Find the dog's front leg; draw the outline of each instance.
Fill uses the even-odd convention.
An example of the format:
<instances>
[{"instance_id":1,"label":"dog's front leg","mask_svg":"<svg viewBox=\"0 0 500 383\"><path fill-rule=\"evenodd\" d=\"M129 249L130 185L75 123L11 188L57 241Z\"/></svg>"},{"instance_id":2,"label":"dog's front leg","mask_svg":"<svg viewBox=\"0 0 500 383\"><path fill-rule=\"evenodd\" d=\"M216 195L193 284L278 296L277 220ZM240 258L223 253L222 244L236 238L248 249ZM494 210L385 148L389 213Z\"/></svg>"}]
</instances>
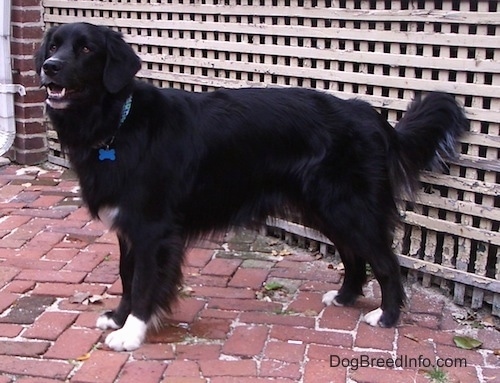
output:
<instances>
[{"instance_id":1,"label":"dog's front leg","mask_svg":"<svg viewBox=\"0 0 500 383\"><path fill-rule=\"evenodd\" d=\"M123 314L127 314L122 327L114 331L107 336L105 342L107 346L117 351L128 351L136 349L144 342L148 326L153 316L161 312L169 312L171 304L175 299L182 274L181 267L183 251L182 241L176 236L163 234L155 236L150 232L142 236L138 235L127 243L129 251L122 253L120 265L120 274L122 278L123 290L123 296L119 306L111 315L112 319L120 324Z\"/></svg>"},{"instance_id":2,"label":"dog's front leg","mask_svg":"<svg viewBox=\"0 0 500 383\"><path fill-rule=\"evenodd\" d=\"M119 246L120 248L120 274L122 285L122 297L118 306L115 310L106 312L98 318L96 326L103 330L113 329L114 330L118 329L124 326L126 320L131 310L131 296L134 265L134 261L129 251L129 247L127 241L118 233Z\"/></svg>"}]
</instances>

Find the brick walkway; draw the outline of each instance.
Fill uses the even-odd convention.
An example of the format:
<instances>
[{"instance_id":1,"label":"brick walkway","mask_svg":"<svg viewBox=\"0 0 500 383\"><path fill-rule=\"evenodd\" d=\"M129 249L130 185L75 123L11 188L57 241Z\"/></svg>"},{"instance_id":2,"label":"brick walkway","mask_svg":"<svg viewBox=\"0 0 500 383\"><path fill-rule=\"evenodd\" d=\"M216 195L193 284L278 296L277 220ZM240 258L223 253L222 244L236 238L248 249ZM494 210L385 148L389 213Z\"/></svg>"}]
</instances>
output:
<instances>
[{"instance_id":1,"label":"brick walkway","mask_svg":"<svg viewBox=\"0 0 500 383\"><path fill-rule=\"evenodd\" d=\"M74 383L143 383L172 382L179 383L340 382L429 382L427 362L439 360L454 365L437 370L447 374L448 380L434 380L441 382L500 382L499 331L491 327L477 328L457 322L452 314L463 313L440 295L415 286L409 287L410 304L397 329L373 328L359 321L363 314L379 305L379 294L375 283L368 284L365 297L353 308L323 307L321 297L324 292L339 287L341 273L324 260L317 260L305 250L289 249L278 240L246 231L228 234L217 240L202 242L187 255L184 296L167 326L159 332L148 336L147 343L135 352L112 352L102 345L104 333L93 326L101 311L117 305L120 291L118 276L118 252L114 235L106 232L99 222L92 222L78 197L78 185L71 172L58 169L25 168L11 165L0 168L0 382L41 383L70 381ZM466 351L456 347L452 339L455 334L467 334L484 342L479 350ZM466 366L459 366L456 358L462 358Z\"/></svg>"}]
</instances>

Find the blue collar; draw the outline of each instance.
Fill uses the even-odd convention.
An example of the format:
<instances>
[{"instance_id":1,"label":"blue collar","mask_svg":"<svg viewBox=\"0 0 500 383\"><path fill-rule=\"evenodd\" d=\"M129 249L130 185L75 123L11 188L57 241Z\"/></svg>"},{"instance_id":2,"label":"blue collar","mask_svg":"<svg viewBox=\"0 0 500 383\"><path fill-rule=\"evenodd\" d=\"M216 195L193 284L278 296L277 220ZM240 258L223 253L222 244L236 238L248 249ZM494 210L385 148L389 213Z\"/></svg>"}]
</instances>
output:
<instances>
[{"instance_id":1,"label":"blue collar","mask_svg":"<svg viewBox=\"0 0 500 383\"><path fill-rule=\"evenodd\" d=\"M132 94L127 97L124 104L123 103L119 124L117 130L113 136L110 139L107 144L106 144L98 150L98 157L99 161L106 161L104 160L115 161L116 159L116 152L114 148L110 148L114 141L116 135L118 131L125 121L129 114L132 104Z\"/></svg>"},{"instance_id":2,"label":"blue collar","mask_svg":"<svg viewBox=\"0 0 500 383\"><path fill-rule=\"evenodd\" d=\"M121 115L119 125L120 128L123 123L124 123L130 111L132 104L132 95L133 94L129 95L124 104L122 107Z\"/></svg>"}]
</instances>

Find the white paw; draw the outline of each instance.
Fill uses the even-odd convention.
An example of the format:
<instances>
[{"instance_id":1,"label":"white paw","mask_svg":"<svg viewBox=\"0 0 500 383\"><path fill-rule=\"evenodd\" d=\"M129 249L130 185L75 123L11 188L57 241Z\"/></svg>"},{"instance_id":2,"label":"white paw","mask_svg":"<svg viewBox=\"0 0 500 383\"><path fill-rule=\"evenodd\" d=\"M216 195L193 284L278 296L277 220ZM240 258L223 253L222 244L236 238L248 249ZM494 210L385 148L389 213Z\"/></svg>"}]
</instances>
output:
<instances>
[{"instance_id":1,"label":"white paw","mask_svg":"<svg viewBox=\"0 0 500 383\"><path fill-rule=\"evenodd\" d=\"M132 315L129 315L124 325L121 329L114 331L107 336L105 342L107 346L116 351L131 351L137 349L143 342L145 338L148 324Z\"/></svg>"},{"instance_id":2,"label":"white paw","mask_svg":"<svg viewBox=\"0 0 500 383\"><path fill-rule=\"evenodd\" d=\"M111 318L104 314L98 317L96 324L96 327L103 330L114 329L114 330L119 328L118 324Z\"/></svg>"},{"instance_id":3,"label":"white paw","mask_svg":"<svg viewBox=\"0 0 500 383\"><path fill-rule=\"evenodd\" d=\"M370 325L375 327L378 326L378 323L381 317L382 317L383 311L380 307L368 313L363 317L364 321Z\"/></svg>"},{"instance_id":4,"label":"white paw","mask_svg":"<svg viewBox=\"0 0 500 383\"><path fill-rule=\"evenodd\" d=\"M343 306L343 304L339 303L336 299L338 292L337 290L333 290L324 294L322 298L322 303L328 306L332 305L332 304L336 306Z\"/></svg>"}]
</instances>

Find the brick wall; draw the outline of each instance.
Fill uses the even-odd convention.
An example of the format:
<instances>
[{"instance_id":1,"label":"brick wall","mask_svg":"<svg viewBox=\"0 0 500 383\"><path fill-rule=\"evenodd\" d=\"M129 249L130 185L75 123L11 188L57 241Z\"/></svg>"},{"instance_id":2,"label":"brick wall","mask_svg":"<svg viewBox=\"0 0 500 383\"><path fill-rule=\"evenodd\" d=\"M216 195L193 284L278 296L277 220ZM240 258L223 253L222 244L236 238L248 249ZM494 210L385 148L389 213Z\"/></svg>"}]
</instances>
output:
<instances>
[{"instance_id":1,"label":"brick wall","mask_svg":"<svg viewBox=\"0 0 500 383\"><path fill-rule=\"evenodd\" d=\"M13 147L8 154L11 160L23 164L36 164L47 160L48 153L47 134L47 121L44 115L44 105L45 91L39 88L39 81L35 71L33 55L43 35L43 8L40 0L12 0L11 23L12 27L11 38L11 46L13 77L13 82L24 86L27 92L26 96L15 95L16 138Z\"/></svg>"}]
</instances>

